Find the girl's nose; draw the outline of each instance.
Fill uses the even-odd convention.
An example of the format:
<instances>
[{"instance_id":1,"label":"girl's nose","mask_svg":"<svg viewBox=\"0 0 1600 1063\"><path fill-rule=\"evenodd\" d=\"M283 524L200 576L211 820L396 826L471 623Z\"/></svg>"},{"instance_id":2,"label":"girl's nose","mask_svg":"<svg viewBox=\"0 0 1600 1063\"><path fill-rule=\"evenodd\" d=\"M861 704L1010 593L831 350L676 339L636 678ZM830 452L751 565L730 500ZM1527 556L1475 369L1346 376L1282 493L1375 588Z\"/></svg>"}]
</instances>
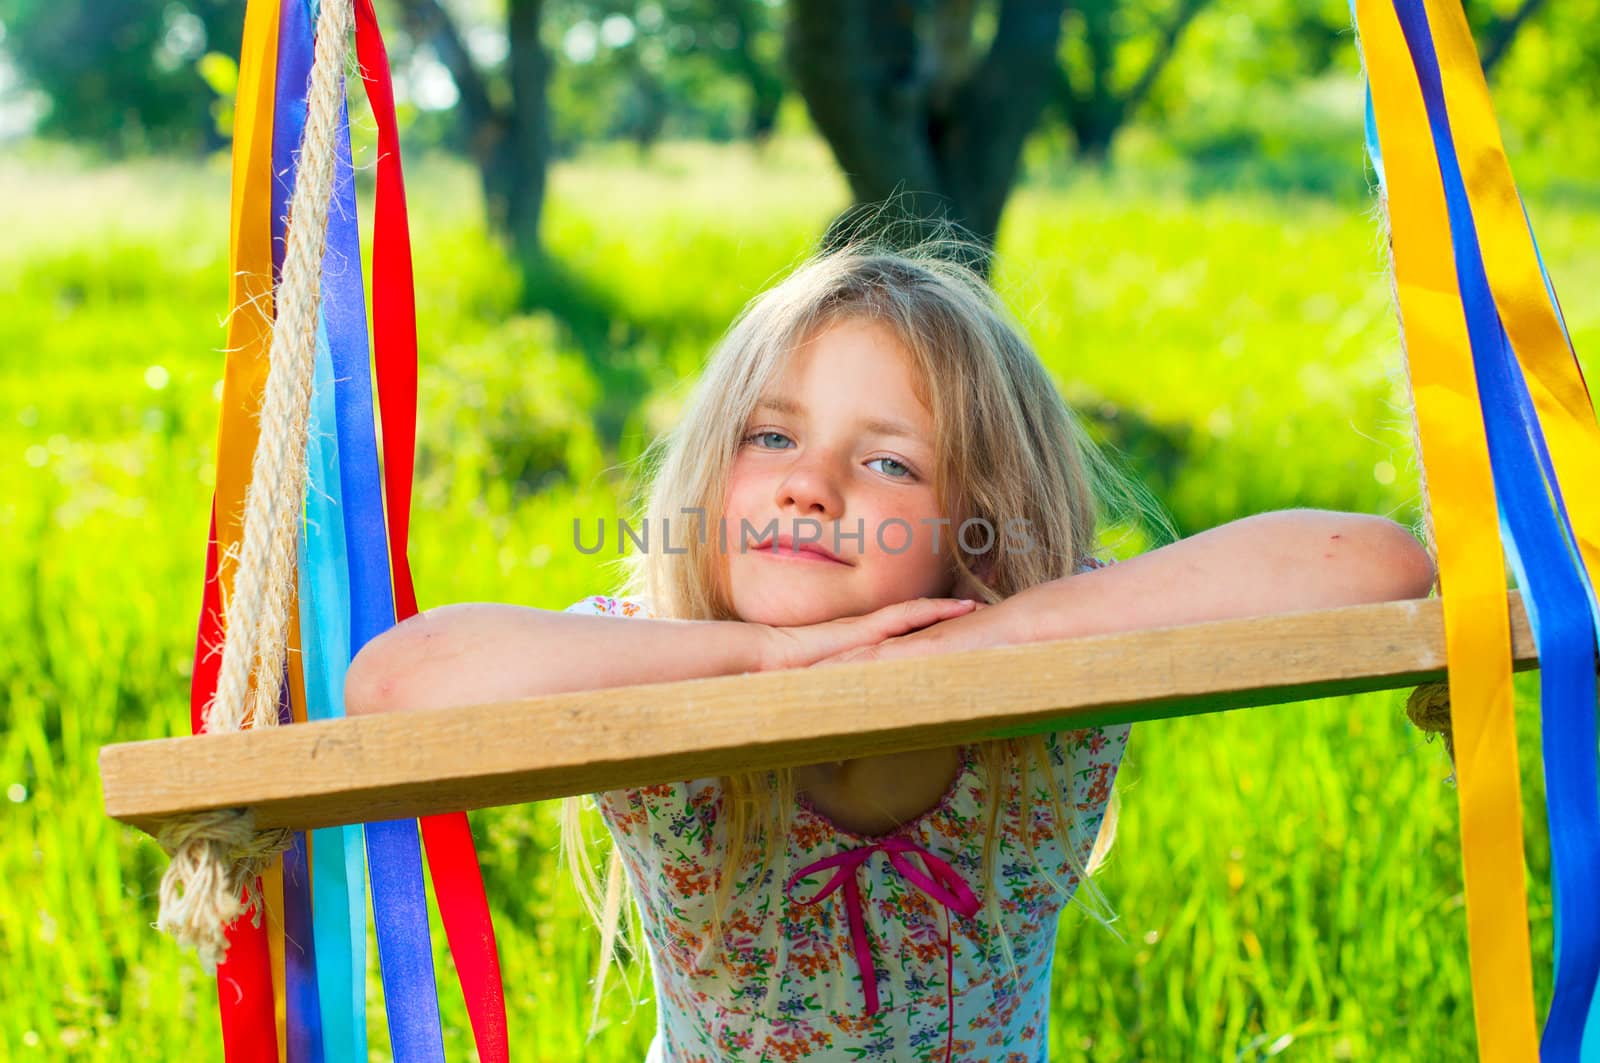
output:
<instances>
[{"instance_id":1,"label":"girl's nose","mask_svg":"<svg viewBox=\"0 0 1600 1063\"><path fill-rule=\"evenodd\" d=\"M819 516L837 520L842 516L844 505L843 495L833 474L819 460L796 463L778 482L776 500L780 509L793 509L806 516Z\"/></svg>"}]
</instances>

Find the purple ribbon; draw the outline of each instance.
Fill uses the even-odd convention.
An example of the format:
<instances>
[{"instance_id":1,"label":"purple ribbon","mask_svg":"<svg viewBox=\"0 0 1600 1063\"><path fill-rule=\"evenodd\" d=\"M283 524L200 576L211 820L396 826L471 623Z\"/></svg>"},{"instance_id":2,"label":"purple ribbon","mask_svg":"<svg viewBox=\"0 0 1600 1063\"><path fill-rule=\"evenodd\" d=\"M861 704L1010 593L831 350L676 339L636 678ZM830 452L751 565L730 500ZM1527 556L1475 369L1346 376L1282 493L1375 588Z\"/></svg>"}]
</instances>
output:
<instances>
[{"instance_id":1,"label":"purple ribbon","mask_svg":"<svg viewBox=\"0 0 1600 1063\"><path fill-rule=\"evenodd\" d=\"M881 851L901 877L935 903L946 909L945 941L949 1019L947 1025L947 1060L953 1047L954 1014L953 987L953 950L949 912L953 910L970 918L977 914L980 904L970 887L949 864L903 836L891 836L861 847L826 857L799 870L786 883L785 894L792 903L802 906L818 903L842 887L854 953L863 984L867 1015L875 1015L879 1009L876 969L862 909L861 894L856 872L876 853ZM831 879L807 899L796 898L793 893L796 883L809 875L837 868ZM919 856L926 870L920 869L910 856Z\"/></svg>"}]
</instances>

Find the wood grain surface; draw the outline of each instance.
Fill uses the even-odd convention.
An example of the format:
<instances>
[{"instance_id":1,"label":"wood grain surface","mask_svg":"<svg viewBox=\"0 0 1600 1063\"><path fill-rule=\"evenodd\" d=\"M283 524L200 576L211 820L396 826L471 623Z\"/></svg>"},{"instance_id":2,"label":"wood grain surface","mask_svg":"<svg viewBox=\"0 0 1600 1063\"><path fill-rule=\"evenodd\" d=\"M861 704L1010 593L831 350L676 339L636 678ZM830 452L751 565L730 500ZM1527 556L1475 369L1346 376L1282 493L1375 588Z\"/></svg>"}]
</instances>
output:
<instances>
[{"instance_id":1,"label":"wood grain surface","mask_svg":"<svg viewBox=\"0 0 1600 1063\"><path fill-rule=\"evenodd\" d=\"M519 803L601 790L971 742L986 737L1137 721L1410 685L1442 677L1445 666L1441 604L1429 598L961 652L935 657L849 664L586 691L475 706L306 723L247 732L134 742L103 747L100 762L106 810L111 816L149 831L167 817L216 808L252 807L258 826L308 828ZM1520 596L1510 594L1516 668L1538 667Z\"/></svg>"}]
</instances>

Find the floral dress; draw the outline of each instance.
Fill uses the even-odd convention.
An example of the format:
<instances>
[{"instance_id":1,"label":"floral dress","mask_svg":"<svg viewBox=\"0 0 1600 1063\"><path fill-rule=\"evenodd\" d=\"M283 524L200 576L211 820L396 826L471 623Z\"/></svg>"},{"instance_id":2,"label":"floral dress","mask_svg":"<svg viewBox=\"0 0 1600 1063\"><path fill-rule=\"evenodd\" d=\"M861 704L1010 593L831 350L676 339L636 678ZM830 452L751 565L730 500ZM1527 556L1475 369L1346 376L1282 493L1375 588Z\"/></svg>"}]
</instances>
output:
<instances>
[{"instance_id":1,"label":"floral dress","mask_svg":"<svg viewBox=\"0 0 1600 1063\"><path fill-rule=\"evenodd\" d=\"M1115 725L1045 735L1052 778L1033 770L1025 794L1020 770L992 781L971 746L961 747L962 764L951 786L936 806L885 836L864 836L842 829L801 797L791 820L782 866L763 870L754 859L740 865L724 917L724 952L714 962L705 953L711 934L711 903L722 869L719 779L706 778L593 795L621 855L642 919L656 987L657 1029L646 1063L751 1063L802 1059L1030 1063L1047 1059L1050 977L1058 921L1096 841L1130 727ZM1004 940L979 902L983 899L984 802L991 785L1000 788L993 884ZM567 612L650 618L648 602L596 595L573 604ZM1070 858L1055 838L1051 786L1068 796Z\"/></svg>"}]
</instances>

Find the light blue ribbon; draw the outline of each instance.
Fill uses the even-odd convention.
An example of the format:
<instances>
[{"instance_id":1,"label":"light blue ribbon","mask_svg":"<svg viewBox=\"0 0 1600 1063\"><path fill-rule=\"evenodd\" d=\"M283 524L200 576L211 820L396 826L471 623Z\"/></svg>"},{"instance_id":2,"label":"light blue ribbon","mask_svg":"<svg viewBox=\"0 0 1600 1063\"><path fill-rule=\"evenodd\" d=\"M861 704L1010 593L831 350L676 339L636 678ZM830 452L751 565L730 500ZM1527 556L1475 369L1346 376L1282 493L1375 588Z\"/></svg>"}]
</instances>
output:
<instances>
[{"instance_id":1,"label":"light blue ribbon","mask_svg":"<svg viewBox=\"0 0 1600 1063\"><path fill-rule=\"evenodd\" d=\"M319 319L308 445L309 481L299 572L301 630L308 719L333 719L344 715L343 687L351 654L348 621L349 588L344 559L345 540L334 409L334 381L326 318ZM327 1060L362 1059L367 1057L365 1016L366 916L365 858L360 826L317 829L312 834L313 929L317 945L317 976Z\"/></svg>"}]
</instances>

